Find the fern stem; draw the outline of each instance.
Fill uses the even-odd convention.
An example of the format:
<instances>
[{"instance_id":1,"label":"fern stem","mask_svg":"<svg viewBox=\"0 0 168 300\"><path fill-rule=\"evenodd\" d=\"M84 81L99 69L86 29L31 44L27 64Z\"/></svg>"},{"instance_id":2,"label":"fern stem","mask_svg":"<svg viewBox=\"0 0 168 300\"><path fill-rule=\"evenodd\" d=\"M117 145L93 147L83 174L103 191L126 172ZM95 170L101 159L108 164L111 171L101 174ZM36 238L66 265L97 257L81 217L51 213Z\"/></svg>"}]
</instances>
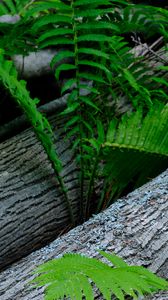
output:
<instances>
[{"instance_id":1,"label":"fern stem","mask_svg":"<svg viewBox=\"0 0 168 300\"><path fill-rule=\"evenodd\" d=\"M80 103L79 110L79 142L80 140L79 145L80 165L80 179L79 177L80 183L80 215L79 213L80 220L82 223L84 216L83 202L84 188L84 172L83 149L83 138L82 134L83 130L82 121L82 110L81 103ZM72 27L74 34L74 49L75 57L76 77L76 83L77 97L77 101L80 102L80 89L79 84L80 86L79 66L78 49L78 44L77 39L78 41L77 32L75 18L75 14L74 1L72 0L71 4L72 12Z\"/></svg>"},{"instance_id":2,"label":"fern stem","mask_svg":"<svg viewBox=\"0 0 168 300\"><path fill-rule=\"evenodd\" d=\"M85 219L86 221L89 217L90 205L92 193L93 193L94 185L95 176L97 168L99 162L100 152L100 148L99 151L95 160L92 171L90 178L88 190L87 195L86 205L85 212Z\"/></svg>"}]
</instances>

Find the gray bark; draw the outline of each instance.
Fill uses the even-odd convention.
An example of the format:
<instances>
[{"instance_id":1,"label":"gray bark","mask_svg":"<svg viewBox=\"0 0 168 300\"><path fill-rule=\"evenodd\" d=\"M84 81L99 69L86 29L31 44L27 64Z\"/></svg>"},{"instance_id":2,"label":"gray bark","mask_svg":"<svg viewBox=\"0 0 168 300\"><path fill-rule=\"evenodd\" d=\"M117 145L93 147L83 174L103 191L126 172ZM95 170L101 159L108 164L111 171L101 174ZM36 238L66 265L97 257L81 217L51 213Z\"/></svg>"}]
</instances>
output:
<instances>
[{"instance_id":1,"label":"gray bark","mask_svg":"<svg viewBox=\"0 0 168 300\"><path fill-rule=\"evenodd\" d=\"M56 49L44 49L46 50L41 50L36 53L36 52L29 53L27 56L23 57L23 55L15 55L12 57L14 64L16 68L19 73L24 78L37 77L41 76L45 74L54 74L54 70L51 69L50 64L50 63L53 58L58 52Z\"/></svg>"},{"instance_id":2,"label":"gray bark","mask_svg":"<svg viewBox=\"0 0 168 300\"><path fill-rule=\"evenodd\" d=\"M0 16L0 23L14 24L18 22L20 20L20 16L18 15L12 15L6 14L8 15L4 15ZM1 0L0 2L2 2Z\"/></svg>"},{"instance_id":3,"label":"gray bark","mask_svg":"<svg viewBox=\"0 0 168 300\"><path fill-rule=\"evenodd\" d=\"M96 249L100 249L115 253L122 257L130 264L142 265L149 268L154 272L163 277L168 278L168 186L168 170L152 181L131 193L126 197L119 200L109 208L91 219L82 225L77 227L66 234L60 237L46 247L36 251L13 265L5 271L0 274L0 291L1 299L6 300L43 300L43 288L32 290L27 284L32 278L32 272L35 267L48 260L56 257L68 252L78 252L93 257L98 256ZM144 299L161 300L168 300L168 292L161 292Z\"/></svg>"},{"instance_id":4,"label":"gray bark","mask_svg":"<svg viewBox=\"0 0 168 300\"><path fill-rule=\"evenodd\" d=\"M0 268L4 267L14 261L38 248L52 240L68 227L70 223L68 211L64 201L63 195L58 185L52 168L42 147L34 135L33 130L29 129L20 134L0 144L0 153L1 157L0 166L0 254ZM55 131L56 146L64 167L62 173L63 178L68 189L68 195L71 200L75 218L77 218L78 202L79 195L78 192L78 172L73 158L73 154L70 148L70 144L64 139L64 130L59 123L60 121L53 120Z\"/></svg>"}]
</instances>

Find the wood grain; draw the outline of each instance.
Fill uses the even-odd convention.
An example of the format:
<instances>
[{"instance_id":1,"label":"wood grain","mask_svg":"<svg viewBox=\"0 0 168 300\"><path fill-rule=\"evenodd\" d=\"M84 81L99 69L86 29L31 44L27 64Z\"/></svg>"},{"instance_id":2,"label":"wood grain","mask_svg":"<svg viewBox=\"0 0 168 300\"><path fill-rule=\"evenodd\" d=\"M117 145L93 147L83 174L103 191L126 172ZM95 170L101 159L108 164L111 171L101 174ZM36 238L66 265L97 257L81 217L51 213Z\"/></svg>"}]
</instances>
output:
<instances>
[{"instance_id":1,"label":"wood grain","mask_svg":"<svg viewBox=\"0 0 168 300\"><path fill-rule=\"evenodd\" d=\"M136 190L127 196L119 200L103 212L94 217L82 225L77 227L59 238L47 246L39 250L34 252L25 258L14 264L5 271L0 274L0 299L7 300L43 300L43 289L31 290L27 284L32 277L31 273L34 268L40 264L50 259L61 255L67 252L78 252L93 257L98 256L96 249L100 249L116 253L125 259L128 263L132 264L141 265L147 267L164 278L168 278L168 170L147 184ZM162 292L144 299L161 300L168 300L168 292ZM98 296L95 296L95 299L102 299Z\"/></svg>"}]
</instances>

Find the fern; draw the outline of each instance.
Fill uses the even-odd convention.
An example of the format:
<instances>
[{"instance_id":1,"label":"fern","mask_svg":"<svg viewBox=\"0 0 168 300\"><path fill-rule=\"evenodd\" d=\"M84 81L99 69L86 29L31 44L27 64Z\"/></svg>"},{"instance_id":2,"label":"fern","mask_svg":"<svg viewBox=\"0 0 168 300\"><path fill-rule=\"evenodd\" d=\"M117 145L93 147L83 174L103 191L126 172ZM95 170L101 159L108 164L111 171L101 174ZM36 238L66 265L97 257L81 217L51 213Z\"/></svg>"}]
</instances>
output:
<instances>
[{"instance_id":1,"label":"fern","mask_svg":"<svg viewBox=\"0 0 168 300\"><path fill-rule=\"evenodd\" d=\"M115 17L117 22L120 29L120 33L124 34L129 32L134 33L145 33L145 36L148 37L152 36L152 35L160 32L166 39L167 37L167 32L166 34L168 24L167 23L167 18L168 14L166 9L159 8L154 6L155 5L150 6L146 5L136 5L133 4L122 7L114 12ZM114 18L114 16L111 17Z\"/></svg>"},{"instance_id":2,"label":"fern","mask_svg":"<svg viewBox=\"0 0 168 300\"><path fill-rule=\"evenodd\" d=\"M0 40L0 49L4 49L6 57L7 56L12 56L16 54L21 54L24 56L28 55L31 51L36 51L36 48L35 39L30 33L29 27L31 26L31 22L26 22L21 20L16 23L15 25L13 24L0 23L0 35L1 33L2 37Z\"/></svg>"},{"instance_id":3,"label":"fern","mask_svg":"<svg viewBox=\"0 0 168 300\"><path fill-rule=\"evenodd\" d=\"M11 61L4 60L3 53L1 49L0 56L0 80L3 84L9 91L18 104L22 109L27 117L27 118L32 125L36 135L39 140L44 148L55 172L59 183L64 194L64 196L69 212L72 224L74 224L74 219L72 210L71 205L67 196L66 188L65 188L63 180L60 175L60 172L62 168L62 165L57 154L53 143L54 139L52 129L48 121L37 109L36 104L40 101L37 99L32 100L26 88L26 82L22 80L19 81L17 78L17 73Z\"/></svg>"},{"instance_id":4,"label":"fern","mask_svg":"<svg viewBox=\"0 0 168 300\"><path fill-rule=\"evenodd\" d=\"M94 123L90 124L84 112L87 110L90 120L94 121L92 115L100 109L95 101L89 97L83 97L80 92L81 88L87 88L87 86L81 84L81 79L87 80L91 78L96 82L109 84L109 80L110 72L107 66L98 62L98 58L109 60L108 54L104 51L97 49L97 44L101 43L109 43L111 39L110 35L104 34L103 32L98 34L96 29L100 28L101 21L97 26L96 18L99 14L102 15L108 13L110 9L99 9L99 5L109 5L110 1L101 1L89 3L89 10L84 9L88 2L86 1L71 1L67 4L65 4L61 1L53 2L48 0L48 3L39 1L28 13L27 16L43 12L44 15L36 20L32 28L34 34L40 35L38 41L39 47L44 48L52 45L61 47L66 45L69 49L63 51L60 56L54 57L51 63L52 66L59 62L60 64L57 68L55 73L57 81L59 79L62 72L65 71L74 70L75 74L74 78L69 81L62 89L62 93L66 92L74 83L75 87L68 99L68 106L63 115L68 114L73 112L72 118L66 123L66 128L73 127L72 131L68 132L68 136L75 132L76 137L74 145L77 155L77 160L80 166L80 187L81 193L80 197L81 207L81 219L83 215L83 209L84 193L83 189L85 176L84 139L89 132L92 136ZM88 34L88 29L82 28L82 25L80 21L81 18L88 18L87 25L90 25L89 17L93 21L94 19L94 29L92 33ZM64 57L68 58L72 58L72 63L60 63ZM96 86L89 91L93 93L93 98L99 93ZM85 65L90 70L88 74L81 71ZM102 23L103 29L109 27L109 23ZM46 33L45 30L46 26L50 26L51 29ZM45 13L49 11L52 8L53 13ZM84 46L87 41L88 47ZM92 46L94 40L96 44Z\"/></svg>"},{"instance_id":5,"label":"fern","mask_svg":"<svg viewBox=\"0 0 168 300\"><path fill-rule=\"evenodd\" d=\"M113 1L109 0L73 0L64 2L60 0L34 1L6 0L0 7L0 15L11 13L18 14L22 17L21 21L12 26L1 24L0 29L3 35L0 46L10 55L17 53L25 54L35 48L58 47L62 50L50 62L58 81L64 72L73 71L73 76L63 85L62 94L70 90L67 107L60 115L68 117L65 126L66 138L72 137L76 159L80 167L79 179L80 187L80 221L90 216L92 198L97 189L101 190L97 196L97 212L105 208L116 198L123 193L124 189L133 182L134 187L138 186L149 177L168 163L168 107L165 103L167 99L167 84L166 79L148 75L150 70L141 58L135 59L128 44L120 34L127 32L145 30L147 25L149 29L153 33L159 22L158 31L167 39L167 12L161 10L129 5L125 2L120 0ZM168 289L168 283L141 267L129 266L118 257L99 251L115 267L113 268L95 259L91 259L75 254L67 254L60 259L51 261L38 268L36 273L41 274L32 281L39 286L46 286L45 300L62 299L66 296L78 300L85 298L89 300L95 299L92 286L96 285L103 297L108 300L113 293L119 300L124 300L125 295L131 295L135 300L139 296L162 289ZM2 50L0 56L0 80L23 110L33 127L37 137L42 144L52 165L64 196L72 223L75 223L70 200L63 180L60 174L62 166L54 146L52 129L46 118L39 113L36 106L38 99L32 100L26 88L26 82L18 79L17 73L11 62L5 59ZM114 117L115 109L111 107L111 100L109 96L117 102L123 95L133 104L134 112L124 115L121 120ZM82 95L82 89L86 89L89 95ZM158 84L159 88L155 91L153 82ZM88 81L92 81L92 86L88 86ZM15 46L19 40L19 47ZM68 63L63 60L68 58ZM31 28L27 30L28 24Z\"/></svg>"},{"instance_id":6,"label":"fern","mask_svg":"<svg viewBox=\"0 0 168 300\"><path fill-rule=\"evenodd\" d=\"M28 4L34 2L30 0L3 0L1 4L0 5L0 15L12 14L13 15L17 14L21 14L22 11L24 7L28 5Z\"/></svg>"},{"instance_id":7,"label":"fern","mask_svg":"<svg viewBox=\"0 0 168 300\"><path fill-rule=\"evenodd\" d=\"M102 154L101 159L105 160L104 174L105 178L104 187L104 191L99 202L97 210L98 212L102 208L107 207L111 202L111 201L120 196L120 195L132 180L134 180L134 188L135 188L141 185L149 178L168 164L168 105L158 104L151 109L143 119L142 109L130 115L124 115L118 125L117 119L111 121L108 128L105 142L101 144L102 150Z\"/></svg>"},{"instance_id":8,"label":"fern","mask_svg":"<svg viewBox=\"0 0 168 300\"><path fill-rule=\"evenodd\" d=\"M111 295L114 294L118 300L125 300L125 295L129 295L133 297L133 299L138 299L138 295L142 295L160 290L168 290L168 282L158 277L142 267L134 266L128 266L122 259L115 255L107 253L103 251L99 251L101 255L107 259L114 267L112 267L94 258L90 258L76 254L66 254L61 258L52 260L40 266L34 271L39 275L31 282L36 284L36 286L45 286L45 300L49 300L64 299L65 296L71 299L82 300L84 296L86 300L94 300L93 285L90 283L94 283L106 300L111 300Z\"/></svg>"},{"instance_id":9,"label":"fern","mask_svg":"<svg viewBox=\"0 0 168 300\"><path fill-rule=\"evenodd\" d=\"M61 115L66 116L65 133L66 138L72 138L76 159L79 165L80 201L80 220L89 218L92 199L97 187L97 182L104 180L104 184L99 200L98 209L104 208L123 192L126 187L134 181L136 186L143 182L142 177L148 178L150 174L144 167L152 162L155 170L160 166L167 163L167 153L158 147L156 152L157 137L163 146L167 139L166 131L161 124L164 123L162 111L163 107L159 106L157 115L152 107L157 100L167 103L166 78L159 78L159 70L154 77L150 74L151 70L143 59L134 57L128 44L120 34L132 31L138 32L145 30L147 26L153 33L159 21L158 31L166 37L167 23L167 11L153 8L131 5L124 1L118 0L114 1L108 0L76 0L66 1L60 0L38 1L15 1L10 0L6 6L11 13L14 4L15 12L25 7L27 8L20 11L21 21L12 26L12 30L5 24L0 25L3 35L0 46L5 49L5 53L11 55L15 53L25 54L34 49L38 50L49 47L57 47L61 49L51 62L51 66L58 81L66 73L72 72L72 76L62 87L62 94L70 92L66 108ZM123 97L131 104L135 112L131 117L125 115L123 120L112 121L116 113L115 109L111 102L117 103ZM36 108L31 112L24 102L20 102L29 119L33 119L37 112ZM144 140L148 141L146 148L142 150L141 144ZM153 122L159 117L161 121L156 127ZM148 133L148 126L153 130L149 137ZM82 95L82 89L87 90L87 95ZM42 142L43 134L38 135ZM113 136L114 140L109 140L109 136ZM156 90L154 83L159 84ZM147 114L144 123L142 118ZM92 81L92 85L88 86L88 82ZM133 136L133 129L135 133L134 139ZM160 136L156 133L160 131ZM130 164L130 154L132 159ZM65 189L62 185L65 194Z\"/></svg>"},{"instance_id":10,"label":"fern","mask_svg":"<svg viewBox=\"0 0 168 300\"><path fill-rule=\"evenodd\" d=\"M84 208L85 198L90 199L92 192L93 175L96 175L96 166L98 159L93 164L91 156L85 153L88 148L85 141L88 137L92 138L95 134L96 123L101 119L104 112L104 104L97 100L100 90L106 88L110 92L113 81L114 72L116 73L114 78L120 77L124 77L139 95L139 99L142 95L151 106L152 101L149 94L137 83L128 67L128 64L120 65L117 60L126 61L130 64L133 62L133 57L128 52L127 44L120 38L116 36L120 31L118 24L107 20L106 16L114 15L117 4L119 8L121 4L120 1L113 3L113 1L96 1L90 2L86 0L80 1L72 1L65 3L61 1L36 2L26 15L26 19L34 15L35 21L32 30L33 34L39 36L38 41L39 48L44 48L52 46L66 47L67 49L62 51L59 55L54 57L51 63L52 68L57 63L60 65L56 68L55 75L58 81L61 74L66 71L74 70L74 76L63 86L62 93L64 93L73 85L74 87L68 99L68 106L63 114L69 114L69 120L65 127L68 129L68 137L75 134L76 137L73 146L76 152L77 161L80 166L80 187L81 193L80 195L81 219L84 214ZM93 88L89 88L90 96L88 97L81 95L81 88L88 89L87 85L81 85L81 80L93 80ZM86 196L83 188L85 179L90 180L88 192ZM66 57L72 62L64 63L62 59ZM120 86L124 87L124 83L119 79ZM96 21L99 15L99 22ZM86 68L87 72L82 71ZM108 113L108 119L111 114Z\"/></svg>"}]
</instances>

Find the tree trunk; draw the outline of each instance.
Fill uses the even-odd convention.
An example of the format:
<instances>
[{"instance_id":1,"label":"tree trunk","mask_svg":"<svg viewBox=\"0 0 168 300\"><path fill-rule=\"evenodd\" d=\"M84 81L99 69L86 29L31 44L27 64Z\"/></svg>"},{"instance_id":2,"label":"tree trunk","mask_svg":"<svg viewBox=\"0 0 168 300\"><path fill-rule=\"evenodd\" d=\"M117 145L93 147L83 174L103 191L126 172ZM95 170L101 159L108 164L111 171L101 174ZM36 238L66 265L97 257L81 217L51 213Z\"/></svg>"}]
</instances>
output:
<instances>
[{"instance_id":1,"label":"tree trunk","mask_svg":"<svg viewBox=\"0 0 168 300\"><path fill-rule=\"evenodd\" d=\"M119 200L108 209L94 217L82 225L77 227L66 234L57 239L49 245L31 254L25 258L14 264L0 275L0 295L3 300L43 300L43 288L33 290L27 285L28 281L32 279L31 273L36 266L50 259L68 252L78 252L92 257L97 255L96 249L100 249L114 252L122 257L130 264L142 265L150 269L161 276L168 278L168 186L168 170L150 182L136 190L127 196ZM156 295L151 296L146 299L161 300L168 300L168 292L161 292ZM99 296L95 298L101 299Z\"/></svg>"},{"instance_id":2,"label":"tree trunk","mask_svg":"<svg viewBox=\"0 0 168 300\"><path fill-rule=\"evenodd\" d=\"M34 135L33 130L29 129L20 134L0 144L0 153L1 157L0 166L0 267L1 269L16 260L39 248L57 237L66 227L70 227L69 213L61 190L58 184L52 168L42 147ZM56 147L63 162L63 167L62 175L68 189L68 194L71 201L75 219L77 219L78 203L79 198L78 189L79 190L77 168L73 158L73 154L69 147L69 143L65 140L59 119L52 122L55 126Z\"/></svg>"}]
</instances>

